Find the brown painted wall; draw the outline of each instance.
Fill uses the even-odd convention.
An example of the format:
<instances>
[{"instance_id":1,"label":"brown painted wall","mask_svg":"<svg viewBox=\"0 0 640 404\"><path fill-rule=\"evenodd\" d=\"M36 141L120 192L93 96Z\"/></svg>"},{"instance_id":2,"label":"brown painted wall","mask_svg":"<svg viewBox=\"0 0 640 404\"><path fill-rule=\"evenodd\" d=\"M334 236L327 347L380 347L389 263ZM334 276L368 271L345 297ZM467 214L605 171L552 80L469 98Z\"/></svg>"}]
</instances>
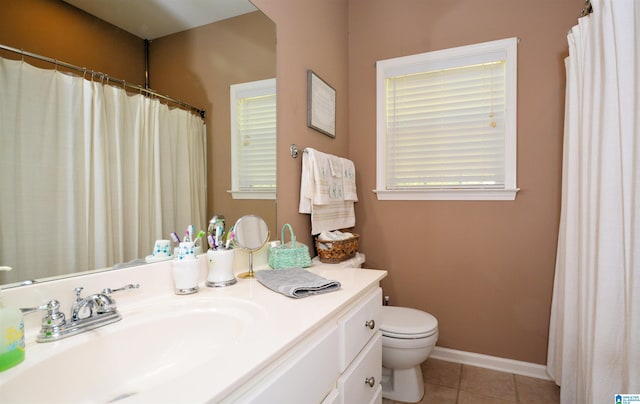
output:
<instances>
[{"instance_id":1,"label":"brown painted wall","mask_svg":"<svg viewBox=\"0 0 640 404\"><path fill-rule=\"evenodd\" d=\"M350 0L349 16L350 42L349 52L350 82L350 155L358 168L360 201L356 212L368 265L388 269L390 275L382 284L393 304L415 307L431 312L440 320L439 346L537 363L545 364L559 218L564 100L564 58L567 54L566 32L576 21L583 2L578 0L564 1L542 0L532 3L511 0L403 1L402 5L384 0ZM484 201L378 201L370 191L375 188L375 61L400 56L499 39L519 36L518 58L518 185L521 189L514 202Z\"/></svg>"},{"instance_id":2,"label":"brown painted wall","mask_svg":"<svg viewBox=\"0 0 640 404\"><path fill-rule=\"evenodd\" d=\"M389 277L382 283L386 294L390 295L392 304L420 308L438 317L441 331L438 346L543 364L545 359L559 217L564 89L563 59L567 54L566 33L575 22L584 2L577 0L565 1L541 0L534 3L509 0L431 0L404 0L400 3L386 0L306 0L301 2L256 0L256 4L276 22L278 35L279 171L278 223L292 222L302 238L308 233L308 217L297 214L300 169L299 162L290 158L287 150L290 142L337 154L347 154L356 164L360 202L356 203L357 230L361 235L361 249L367 256L367 267L389 269ZM518 184L521 190L514 202L378 201L370 190L375 189L375 60L510 37L519 36L518 62ZM303 71L310 67L338 89L338 137L334 142L306 128L306 91Z\"/></svg>"},{"instance_id":3,"label":"brown painted wall","mask_svg":"<svg viewBox=\"0 0 640 404\"><path fill-rule=\"evenodd\" d=\"M58 0L3 0L0 9L0 43L6 45L96 71L139 85L144 85L144 44L143 40ZM41 64L29 58L24 59L30 63L51 69L51 64ZM16 59L20 58L14 53L2 52L1 56Z\"/></svg>"},{"instance_id":4,"label":"brown painted wall","mask_svg":"<svg viewBox=\"0 0 640 404\"><path fill-rule=\"evenodd\" d=\"M278 199L277 207L278 227L288 222L292 225L298 239L312 248L310 216L298 213L301 166L301 158L293 159L288 152L290 144L296 143L300 148L309 147L342 156L348 157L348 105L349 99L348 76L348 59L347 2L343 0L252 0L255 4L276 23L277 43L278 162ZM307 127L307 101L306 86L307 69L311 69L337 91L336 138L331 138Z\"/></svg>"},{"instance_id":5,"label":"brown painted wall","mask_svg":"<svg viewBox=\"0 0 640 404\"><path fill-rule=\"evenodd\" d=\"M274 23L261 12L255 12L153 40L150 47L150 64L153 68L150 75L150 85L153 89L206 110L207 138L207 167L208 198L207 217L219 213L224 214L227 221L232 224L242 215L251 213L264 217L273 235L276 231L276 202L272 200L233 200L227 191L231 189L231 158L229 85L276 77L276 35Z\"/></svg>"},{"instance_id":6,"label":"brown painted wall","mask_svg":"<svg viewBox=\"0 0 640 404\"><path fill-rule=\"evenodd\" d=\"M480 4L473 0L404 0L400 3L382 0L255 0L256 5L277 23L278 131L278 225L291 222L300 240L311 244L309 217L297 213L301 160L289 157L288 148L291 143L349 157L356 162L360 201L357 205L357 230L362 236L361 250L367 254L367 266L389 269L389 277L382 283L393 304L420 308L434 314L440 320L440 346L538 363L546 362L546 347L559 215L564 86L563 58L567 55L566 35L582 7L582 0L539 0L535 3L513 0L486 0ZM419 202L377 201L371 190L375 187L375 60L514 36L522 38L518 50L518 184L521 190L514 202ZM60 7L61 2L40 0L28 2L14 0L3 3L0 42L113 74L133 82L142 81L116 69L134 67L116 62L114 67L92 66L72 54L84 38L64 16L57 17L56 11L30 12L28 6L35 3ZM306 127L306 70L311 68L337 90L337 136L334 140ZM204 106L210 112L218 107L196 88L185 92L185 101ZM209 81L210 64L200 59L191 66L199 66L195 88ZM87 45L104 64L116 59L105 44ZM29 34L14 35L26 27L37 37L51 38L43 49L28 41ZM197 59L203 55L192 47L190 56ZM119 38L120 32L110 31L111 38ZM51 28L52 21L63 23Z\"/></svg>"}]
</instances>

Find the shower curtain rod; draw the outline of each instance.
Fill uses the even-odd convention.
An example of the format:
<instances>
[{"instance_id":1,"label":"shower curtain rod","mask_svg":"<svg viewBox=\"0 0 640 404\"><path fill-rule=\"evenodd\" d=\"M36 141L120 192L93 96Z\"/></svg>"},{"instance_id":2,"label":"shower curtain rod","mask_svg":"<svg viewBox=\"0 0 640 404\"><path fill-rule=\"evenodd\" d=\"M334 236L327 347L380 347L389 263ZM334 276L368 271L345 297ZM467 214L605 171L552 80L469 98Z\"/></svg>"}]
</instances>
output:
<instances>
[{"instance_id":1,"label":"shower curtain rod","mask_svg":"<svg viewBox=\"0 0 640 404\"><path fill-rule=\"evenodd\" d=\"M204 119L206 115L206 111L170 97L158 93L154 91L135 84L129 83L124 80L111 77L104 73L93 71L54 59L12 47L0 44L0 49L16 53L25 56L51 63L57 66L61 66L81 73L86 74L91 74L92 78L97 77L100 81L112 82L137 91L141 93L143 92L147 95L159 98L177 105L185 109L188 109L196 112Z\"/></svg>"}]
</instances>

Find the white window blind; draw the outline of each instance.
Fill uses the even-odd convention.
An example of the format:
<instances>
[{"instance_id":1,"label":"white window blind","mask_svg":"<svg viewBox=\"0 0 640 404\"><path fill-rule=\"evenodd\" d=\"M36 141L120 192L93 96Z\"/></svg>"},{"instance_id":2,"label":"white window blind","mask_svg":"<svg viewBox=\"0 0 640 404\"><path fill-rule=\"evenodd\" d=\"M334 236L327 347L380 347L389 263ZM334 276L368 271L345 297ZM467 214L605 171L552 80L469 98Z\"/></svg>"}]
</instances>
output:
<instances>
[{"instance_id":1,"label":"white window blind","mask_svg":"<svg viewBox=\"0 0 640 404\"><path fill-rule=\"evenodd\" d=\"M506 199L502 196L495 198L496 191L515 190L515 71L510 64L515 64L515 57L486 43L469 47L457 48L452 52L442 51L379 62L378 69L378 174L377 192L379 199ZM470 197L475 191L482 191L484 196Z\"/></svg>"},{"instance_id":2,"label":"white window blind","mask_svg":"<svg viewBox=\"0 0 640 404\"><path fill-rule=\"evenodd\" d=\"M237 199L275 199L276 183L276 107L275 78L256 82L246 83L231 86L232 152L232 196Z\"/></svg>"}]
</instances>

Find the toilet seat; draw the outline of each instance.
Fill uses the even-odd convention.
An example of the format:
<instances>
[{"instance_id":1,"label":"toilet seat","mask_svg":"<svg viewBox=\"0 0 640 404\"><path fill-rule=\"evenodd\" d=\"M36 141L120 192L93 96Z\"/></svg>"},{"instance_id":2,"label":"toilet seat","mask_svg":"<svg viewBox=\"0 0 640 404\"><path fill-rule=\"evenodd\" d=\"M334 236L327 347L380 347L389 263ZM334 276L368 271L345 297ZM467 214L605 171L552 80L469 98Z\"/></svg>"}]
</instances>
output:
<instances>
[{"instance_id":1,"label":"toilet seat","mask_svg":"<svg viewBox=\"0 0 640 404\"><path fill-rule=\"evenodd\" d=\"M383 336L400 339L417 339L430 337L438 332L438 323L436 318L432 315L423 311L411 308L390 306L382 306L382 321L380 327Z\"/></svg>"}]
</instances>

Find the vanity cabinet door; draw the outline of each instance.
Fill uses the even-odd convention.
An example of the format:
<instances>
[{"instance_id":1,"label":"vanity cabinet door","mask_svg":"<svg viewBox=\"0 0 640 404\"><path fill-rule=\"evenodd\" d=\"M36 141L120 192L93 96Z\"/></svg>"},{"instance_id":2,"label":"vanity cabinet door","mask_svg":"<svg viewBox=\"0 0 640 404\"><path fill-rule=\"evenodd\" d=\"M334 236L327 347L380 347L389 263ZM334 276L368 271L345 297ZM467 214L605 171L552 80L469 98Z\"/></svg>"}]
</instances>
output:
<instances>
[{"instance_id":1,"label":"vanity cabinet door","mask_svg":"<svg viewBox=\"0 0 640 404\"><path fill-rule=\"evenodd\" d=\"M337 329L334 324L329 330L318 335L311 340L306 342L298 349L288 354L288 362L274 370L267 378L238 400L232 402L237 403L292 404L309 403L321 403L331 390L335 388L335 381L338 376L338 359L336 354L338 347L338 337Z\"/></svg>"},{"instance_id":2,"label":"vanity cabinet door","mask_svg":"<svg viewBox=\"0 0 640 404\"><path fill-rule=\"evenodd\" d=\"M349 365L372 337L378 332L381 319L382 292L381 288L376 288L367 295L355 308L345 315L338 321L338 325L340 336L340 371L343 372Z\"/></svg>"},{"instance_id":3,"label":"vanity cabinet door","mask_svg":"<svg viewBox=\"0 0 640 404\"><path fill-rule=\"evenodd\" d=\"M373 338L347 370L342 375L338 381L338 387L341 402L345 404L360 403L370 403L381 402L381 375L382 371L381 360L382 349L381 342L381 334L377 331L377 335Z\"/></svg>"},{"instance_id":4,"label":"vanity cabinet door","mask_svg":"<svg viewBox=\"0 0 640 404\"><path fill-rule=\"evenodd\" d=\"M333 389L322 402L322 404L339 404L340 402L340 397L339 393L337 389Z\"/></svg>"}]
</instances>

